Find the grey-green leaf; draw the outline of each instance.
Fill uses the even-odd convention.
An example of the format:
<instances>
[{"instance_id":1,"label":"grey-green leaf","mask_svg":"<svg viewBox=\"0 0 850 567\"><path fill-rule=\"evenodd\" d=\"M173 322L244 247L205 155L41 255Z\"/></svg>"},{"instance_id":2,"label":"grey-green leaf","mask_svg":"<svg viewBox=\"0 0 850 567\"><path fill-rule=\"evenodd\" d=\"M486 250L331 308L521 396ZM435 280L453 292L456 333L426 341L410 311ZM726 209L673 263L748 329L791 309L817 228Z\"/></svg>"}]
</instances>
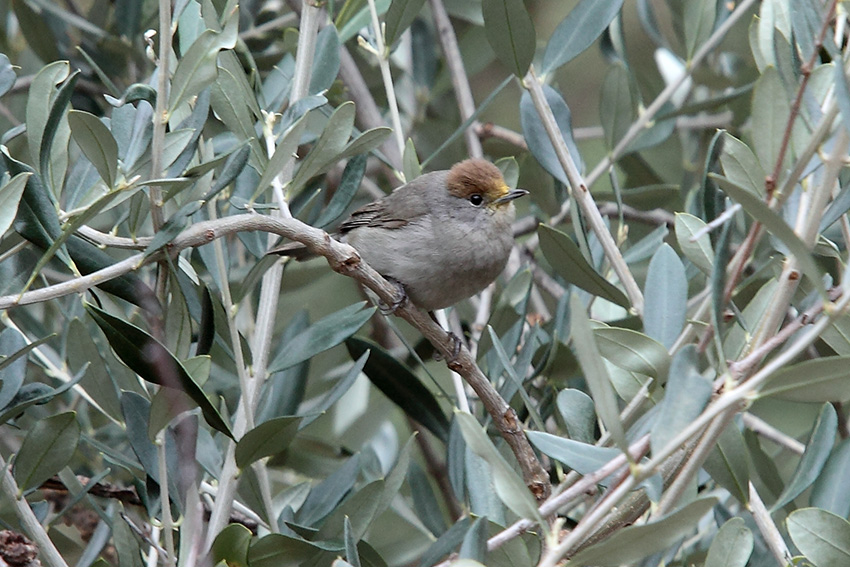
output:
<instances>
[{"instance_id":1,"label":"grey-green leaf","mask_svg":"<svg viewBox=\"0 0 850 567\"><path fill-rule=\"evenodd\" d=\"M387 45L391 46L412 23L421 10L425 0L393 0L386 14L385 21L385 40Z\"/></svg>"},{"instance_id":2,"label":"grey-green leaf","mask_svg":"<svg viewBox=\"0 0 850 567\"><path fill-rule=\"evenodd\" d=\"M0 189L0 237L2 237L11 226L17 214L19 204L25 188L28 179L32 174L28 172L23 172L14 176L4 185Z\"/></svg>"},{"instance_id":3,"label":"grey-green leaf","mask_svg":"<svg viewBox=\"0 0 850 567\"><path fill-rule=\"evenodd\" d=\"M686 320L688 284L684 266L672 247L664 243L653 256L649 264L644 292L645 299L644 320L644 329L647 335L660 343L669 350L675 342L683 328Z\"/></svg>"},{"instance_id":4,"label":"grey-green leaf","mask_svg":"<svg viewBox=\"0 0 850 567\"><path fill-rule=\"evenodd\" d=\"M550 457L559 461L583 475L593 473L623 453L619 449L608 447L598 447L594 445L577 441L538 431L528 431L527 435L529 439L536 448Z\"/></svg>"},{"instance_id":5,"label":"grey-green leaf","mask_svg":"<svg viewBox=\"0 0 850 567\"><path fill-rule=\"evenodd\" d=\"M546 225L541 225L538 230L541 250L548 261L561 277L571 284L623 307L628 308L630 303L624 293L604 278L585 260L578 247L567 234Z\"/></svg>"},{"instance_id":6,"label":"grey-green leaf","mask_svg":"<svg viewBox=\"0 0 850 567\"><path fill-rule=\"evenodd\" d=\"M786 521L788 532L793 542L802 553L818 567L830 567L842 565L850 565L850 523L845 519L824 510L813 508L804 508L791 513Z\"/></svg>"},{"instance_id":7,"label":"grey-green leaf","mask_svg":"<svg viewBox=\"0 0 850 567\"><path fill-rule=\"evenodd\" d=\"M567 431L571 439L584 443L593 444L595 438L594 433L596 425L596 415L592 398L580 390L567 388L558 393L556 402L559 411L565 423Z\"/></svg>"},{"instance_id":8,"label":"grey-green leaf","mask_svg":"<svg viewBox=\"0 0 850 567\"><path fill-rule=\"evenodd\" d=\"M542 72L547 74L570 61L590 46L604 31L619 12L623 4L623 0L610 0L603 2L595 0L581 0L557 27L550 38L543 57Z\"/></svg>"},{"instance_id":9,"label":"grey-green leaf","mask_svg":"<svg viewBox=\"0 0 850 567\"><path fill-rule=\"evenodd\" d=\"M712 542L705 560L704 567L745 567L752 553L754 545L754 538L751 531L747 528L743 519L735 516L723 524Z\"/></svg>"},{"instance_id":10,"label":"grey-green leaf","mask_svg":"<svg viewBox=\"0 0 850 567\"><path fill-rule=\"evenodd\" d=\"M296 435L301 417L285 416L272 419L261 424L246 433L238 442L236 446L235 455L237 465L243 469L257 460L283 452L289 445Z\"/></svg>"},{"instance_id":11,"label":"grey-green leaf","mask_svg":"<svg viewBox=\"0 0 850 567\"><path fill-rule=\"evenodd\" d=\"M774 374L759 393L759 397L773 397L800 402L845 402L850 400L850 377L847 372L850 356L837 356L820 358L809 360L790 366L785 367Z\"/></svg>"},{"instance_id":12,"label":"grey-green leaf","mask_svg":"<svg viewBox=\"0 0 850 567\"><path fill-rule=\"evenodd\" d=\"M484 26L487 39L500 61L518 77L523 77L528 69L534 56L536 45L536 37L533 23L529 14L524 5L522 0L483 0L481 7L484 20Z\"/></svg>"},{"instance_id":13,"label":"grey-green leaf","mask_svg":"<svg viewBox=\"0 0 850 567\"><path fill-rule=\"evenodd\" d=\"M103 180L110 189L114 188L117 176L118 146L111 132L96 116L83 111L71 110L68 114L68 122L74 139L88 159L97 170Z\"/></svg>"},{"instance_id":14,"label":"grey-green leaf","mask_svg":"<svg viewBox=\"0 0 850 567\"><path fill-rule=\"evenodd\" d=\"M14 466L14 476L21 492L37 487L67 465L76 450L80 435L80 426L76 418L76 412L66 412L40 420L27 434L16 456Z\"/></svg>"},{"instance_id":15,"label":"grey-green leaf","mask_svg":"<svg viewBox=\"0 0 850 567\"><path fill-rule=\"evenodd\" d=\"M686 213L675 213L675 234L680 248L687 258L706 275L711 275L713 268L714 254L708 232L702 232L700 236L694 239L695 235L705 227L706 223L697 217Z\"/></svg>"},{"instance_id":16,"label":"grey-green leaf","mask_svg":"<svg viewBox=\"0 0 850 567\"><path fill-rule=\"evenodd\" d=\"M810 504L846 518L850 513L850 485L847 481L850 476L850 439L843 439L833 450L819 476L812 486Z\"/></svg>"}]
</instances>

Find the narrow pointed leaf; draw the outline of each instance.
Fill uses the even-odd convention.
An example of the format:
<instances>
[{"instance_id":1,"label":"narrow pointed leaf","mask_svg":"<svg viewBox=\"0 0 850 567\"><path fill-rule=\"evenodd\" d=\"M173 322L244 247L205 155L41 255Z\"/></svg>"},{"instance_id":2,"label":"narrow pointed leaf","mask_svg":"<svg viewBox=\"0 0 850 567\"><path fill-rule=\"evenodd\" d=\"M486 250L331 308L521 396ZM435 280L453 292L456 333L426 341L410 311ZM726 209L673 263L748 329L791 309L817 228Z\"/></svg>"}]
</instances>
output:
<instances>
[{"instance_id":1,"label":"narrow pointed leaf","mask_svg":"<svg viewBox=\"0 0 850 567\"><path fill-rule=\"evenodd\" d=\"M58 472L67 465L76 450L80 435L80 428L75 411L55 415L39 421L27 434L15 459L14 476L21 492L34 488Z\"/></svg>"},{"instance_id":2,"label":"narrow pointed leaf","mask_svg":"<svg viewBox=\"0 0 850 567\"><path fill-rule=\"evenodd\" d=\"M604 2L599 2L595 0L581 0L570 12L564 20L557 26L550 39L543 57L542 72L547 74L570 61L590 46L604 31L619 12L623 4L623 0L611 0Z\"/></svg>"},{"instance_id":3,"label":"narrow pointed leaf","mask_svg":"<svg viewBox=\"0 0 850 567\"><path fill-rule=\"evenodd\" d=\"M111 132L95 115L82 111L73 110L68 112L68 121L73 138L80 147L86 157L100 174L101 178L110 189L115 187L117 176L118 146Z\"/></svg>"},{"instance_id":4,"label":"narrow pointed leaf","mask_svg":"<svg viewBox=\"0 0 850 567\"><path fill-rule=\"evenodd\" d=\"M518 77L523 77L530 66L536 46L536 37L533 23L524 5L522 0L483 0L482 4L485 32L487 39L500 61Z\"/></svg>"}]
</instances>

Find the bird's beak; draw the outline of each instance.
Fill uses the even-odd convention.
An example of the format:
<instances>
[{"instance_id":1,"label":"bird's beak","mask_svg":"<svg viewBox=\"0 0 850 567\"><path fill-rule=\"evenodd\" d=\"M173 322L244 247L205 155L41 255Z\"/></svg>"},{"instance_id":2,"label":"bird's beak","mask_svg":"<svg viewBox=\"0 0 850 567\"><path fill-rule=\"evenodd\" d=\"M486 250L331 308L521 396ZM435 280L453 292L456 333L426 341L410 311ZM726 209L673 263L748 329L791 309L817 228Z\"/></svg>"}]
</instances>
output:
<instances>
[{"instance_id":1,"label":"bird's beak","mask_svg":"<svg viewBox=\"0 0 850 567\"><path fill-rule=\"evenodd\" d=\"M504 195L493 201L493 205L499 205L508 203L513 200L524 196L530 193L529 191L522 189L514 189L509 191Z\"/></svg>"}]
</instances>

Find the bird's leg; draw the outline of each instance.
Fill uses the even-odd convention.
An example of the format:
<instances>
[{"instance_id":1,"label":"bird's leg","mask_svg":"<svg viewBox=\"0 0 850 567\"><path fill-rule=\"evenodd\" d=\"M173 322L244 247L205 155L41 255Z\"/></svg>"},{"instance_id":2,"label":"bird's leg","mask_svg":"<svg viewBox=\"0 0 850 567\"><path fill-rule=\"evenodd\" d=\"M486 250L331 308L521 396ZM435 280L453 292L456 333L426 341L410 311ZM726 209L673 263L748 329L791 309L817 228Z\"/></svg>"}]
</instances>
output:
<instances>
[{"instance_id":1,"label":"bird's leg","mask_svg":"<svg viewBox=\"0 0 850 567\"><path fill-rule=\"evenodd\" d=\"M394 300L391 305L388 305L381 300L378 301L378 307L383 315L389 315L393 314L409 299L402 283L390 277L385 277L385 279L396 287L396 295L397 299Z\"/></svg>"},{"instance_id":2,"label":"bird's leg","mask_svg":"<svg viewBox=\"0 0 850 567\"><path fill-rule=\"evenodd\" d=\"M461 338L449 330L446 330L447 335L452 344L452 354L447 363L450 367L457 359L463 343ZM435 323L442 328L441 324L433 311L428 311L428 314ZM435 360L441 360L442 356L439 352L435 352L434 356Z\"/></svg>"}]
</instances>

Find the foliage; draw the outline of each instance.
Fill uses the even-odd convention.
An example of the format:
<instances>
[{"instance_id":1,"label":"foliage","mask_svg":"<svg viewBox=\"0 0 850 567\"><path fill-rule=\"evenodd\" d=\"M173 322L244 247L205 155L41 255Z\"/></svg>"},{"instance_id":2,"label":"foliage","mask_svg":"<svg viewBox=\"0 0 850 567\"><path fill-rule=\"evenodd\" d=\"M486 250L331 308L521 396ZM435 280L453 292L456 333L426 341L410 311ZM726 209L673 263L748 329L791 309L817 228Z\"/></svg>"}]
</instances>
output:
<instances>
[{"instance_id":1,"label":"foliage","mask_svg":"<svg viewBox=\"0 0 850 567\"><path fill-rule=\"evenodd\" d=\"M245 2L217 0L82 2L15 0L0 29L0 406L0 524L33 540L45 565L448 565L705 565L850 565L850 445L847 421L850 296L845 283L850 202L847 8L834 0L567 2L412 0ZM408 304L389 317L364 303L358 281L387 303L395 288L358 264L327 235L345 214L425 170L446 168L469 155L488 157L532 196L518 202L517 254L492 289L448 311L448 321L465 343L452 361L452 340ZM324 258L297 262L265 255L283 235Z\"/></svg>"}]
</instances>

